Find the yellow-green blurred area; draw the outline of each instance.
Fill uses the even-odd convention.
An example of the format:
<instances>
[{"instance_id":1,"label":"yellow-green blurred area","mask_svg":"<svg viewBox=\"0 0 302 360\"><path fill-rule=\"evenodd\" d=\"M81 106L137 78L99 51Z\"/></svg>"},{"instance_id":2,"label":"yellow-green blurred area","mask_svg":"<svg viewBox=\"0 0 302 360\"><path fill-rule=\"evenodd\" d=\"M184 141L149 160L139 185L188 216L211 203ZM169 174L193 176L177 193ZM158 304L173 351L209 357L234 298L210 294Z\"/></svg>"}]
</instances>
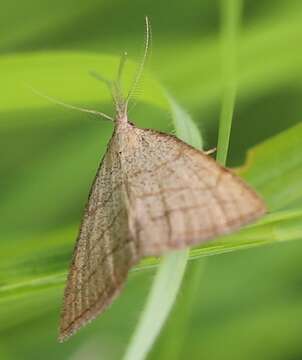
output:
<instances>
[{"instance_id":1,"label":"yellow-green blurred area","mask_svg":"<svg viewBox=\"0 0 302 360\"><path fill-rule=\"evenodd\" d=\"M202 134L206 150L216 146L222 93L221 58L221 1L199 0L177 1L26 0L5 0L1 2L0 23L0 157L0 360L31 359L110 360L121 359L144 303L154 275L154 268L144 266L130 274L128 283L122 295L107 312L66 343L60 345L56 339L64 281L89 188L112 131L112 124L82 113L58 106L33 92L31 87L41 93L74 105L91 108L112 114L114 110L106 87L88 74L93 69L106 77L114 78L121 53L127 51L129 60L124 79L126 91L144 45L144 17L148 14L152 27L152 48L145 75L136 95L137 105L131 109L129 116L137 125L167 131L174 130L162 87L168 90L182 107L191 114ZM238 167L245 164L240 173L264 196L271 212L268 223L229 238L224 254L201 259L201 254L214 254L216 247L201 249L197 259L190 262L178 300L170 318L148 359L233 359L297 360L302 358L302 140L302 2L298 0L242 1L242 15L237 44L238 59L236 68L238 87L227 166ZM249 245L257 241L274 244L236 252L230 250L245 239ZM250 161L245 162L249 150Z\"/></svg>"}]
</instances>

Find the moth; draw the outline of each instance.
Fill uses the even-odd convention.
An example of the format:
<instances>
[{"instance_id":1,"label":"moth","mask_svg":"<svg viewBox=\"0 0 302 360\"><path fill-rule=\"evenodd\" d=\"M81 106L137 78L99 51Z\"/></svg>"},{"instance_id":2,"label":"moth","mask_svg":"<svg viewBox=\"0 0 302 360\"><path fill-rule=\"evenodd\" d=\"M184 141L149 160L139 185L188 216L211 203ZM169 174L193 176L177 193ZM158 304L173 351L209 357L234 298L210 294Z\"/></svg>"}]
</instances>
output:
<instances>
[{"instance_id":1,"label":"moth","mask_svg":"<svg viewBox=\"0 0 302 360\"><path fill-rule=\"evenodd\" d=\"M120 293L126 281L129 270L144 256L160 256L167 252L196 245L221 235L232 232L262 216L266 211L266 207L260 196L238 176L218 163L204 152L196 149L173 136L157 131L139 128L129 121L127 114L128 97L124 99L120 86L120 75L124 64L121 60L117 82L106 81L111 89L116 107L116 114L113 134L92 185L73 255L65 290L63 308L61 316L59 340L63 341L104 311ZM87 110L110 119L108 115ZM142 71L143 61L138 72ZM146 41L145 60L148 41Z\"/></svg>"}]
</instances>

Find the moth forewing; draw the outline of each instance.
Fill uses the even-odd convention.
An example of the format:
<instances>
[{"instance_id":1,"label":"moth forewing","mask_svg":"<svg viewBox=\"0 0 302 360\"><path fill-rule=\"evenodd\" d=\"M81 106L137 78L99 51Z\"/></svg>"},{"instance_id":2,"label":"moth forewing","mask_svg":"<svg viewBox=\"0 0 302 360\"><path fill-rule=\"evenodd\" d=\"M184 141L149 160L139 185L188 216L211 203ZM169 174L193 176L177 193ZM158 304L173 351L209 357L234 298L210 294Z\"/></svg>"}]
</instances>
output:
<instances>
[{"instance_id":1,"label":"moth forewing","mask_svg":"<svg viewBox=\"0 0 302 360\"><path fill-rule=\"evenodd\" d=\"M125 200L125 193L119 152L116 148L116 131L114 133L93 183L85 210L73 256L67 281L64 298L63 309L61 319L59 340L64 341L81 327L105 310L119 293L126 279L128 271L137 262L136 246L129 231L128 204Z\"/></svg>"}]
</instances>

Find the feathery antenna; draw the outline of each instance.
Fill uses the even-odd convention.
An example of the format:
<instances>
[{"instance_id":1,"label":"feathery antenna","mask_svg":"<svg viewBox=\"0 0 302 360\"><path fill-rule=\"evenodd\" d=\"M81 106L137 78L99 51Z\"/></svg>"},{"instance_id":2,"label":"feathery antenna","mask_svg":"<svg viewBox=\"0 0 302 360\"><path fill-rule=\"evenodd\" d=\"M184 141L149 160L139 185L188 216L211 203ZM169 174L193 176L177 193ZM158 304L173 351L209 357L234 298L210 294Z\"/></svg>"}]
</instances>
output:
<instances>
[{"instance_id":1,"label":"feathery antenna","mask_svg":"<svg viewBox=\"0 0 302 360\"><path fill-rule=\"evenodd\" d=\"M147 59L149 48L151 37L151 28L148 17L146 15L145 20L146 27L145 40L145 44L143 57L141 63L140 63L135 77L133 81L125 102L125 108L126 110L130 99L135 91L142 75L143 70Z\"/></svg>"},{"instance_id":2,"label":"feathery antenna","mask_svg":"<svg viewBox=\"0 0 302 360\"><path fill-rule=\"evenodd\" d=\"M127 57L127 52L124 52L121 57L118 69L117 78L117 84L120 89L121 89L121 80L124 67Z\"/></svg>"}]
</instances>

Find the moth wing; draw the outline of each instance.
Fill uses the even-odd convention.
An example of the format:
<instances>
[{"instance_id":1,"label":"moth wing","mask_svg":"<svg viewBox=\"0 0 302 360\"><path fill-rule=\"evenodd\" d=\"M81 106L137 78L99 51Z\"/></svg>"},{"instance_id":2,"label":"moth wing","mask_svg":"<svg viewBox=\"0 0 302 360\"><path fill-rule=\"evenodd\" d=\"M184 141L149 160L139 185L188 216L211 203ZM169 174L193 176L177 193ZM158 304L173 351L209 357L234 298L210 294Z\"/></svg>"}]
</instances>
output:
<instances>
[{"instance_id":1,"label":"moth wing","mask_svg":"<svg viewBox=\"0 0 302 360\"><path fill-rule=\"evenodd\" d=\"M129 187L134 210L131 217L134 224L136 240L139 245L139 251L142 256L161 255L166 251L192 246L213 238L233 231L261 217L266 211L266 207L263 201L253 189L231 171L221 166L210 157L173 136L146 129L136 129L137 136L141 141L140 149L133 160L135 175L129 178Z\"/></svg>"},{"instance_id":2,"label":"moth wing","mask_svg":"<svg viewBox=\"0 0 302 360\"><path fill-rule=\"evenodd\" d=\"M85 210L76 245L74 251L66 286L60 323L59 340L64 341L84 325L89 322L108 307L119 293L127 277L129 269L137 260L136 247L129 233L127 205L125 199L119 158L112 145L113 137L99 169L93 184Z\"/></svg>"}]
</instances>

